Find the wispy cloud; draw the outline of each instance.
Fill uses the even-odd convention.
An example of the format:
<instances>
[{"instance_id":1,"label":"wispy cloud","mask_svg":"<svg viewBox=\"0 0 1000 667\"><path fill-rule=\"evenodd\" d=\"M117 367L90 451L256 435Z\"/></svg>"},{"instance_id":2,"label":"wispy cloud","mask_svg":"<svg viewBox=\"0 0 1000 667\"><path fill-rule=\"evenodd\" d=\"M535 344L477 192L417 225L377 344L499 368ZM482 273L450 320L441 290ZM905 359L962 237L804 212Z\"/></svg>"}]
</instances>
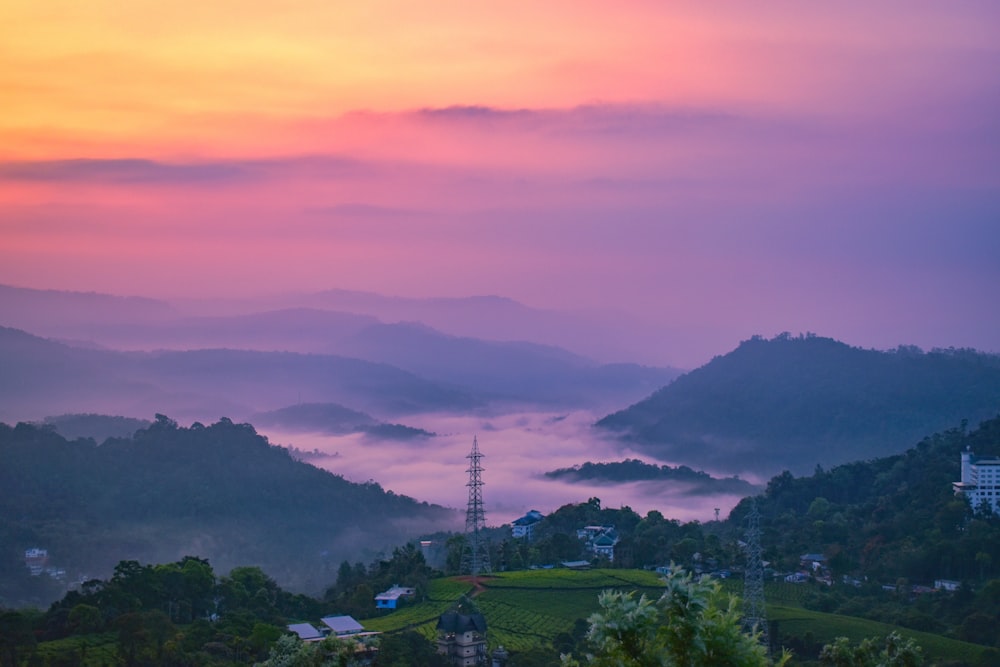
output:
<instances>
[{"instance_id":1,"label":"wispy cloud","mask_svg":"<svg viewBox=\"0 0 1000 667\"><path fill-rule=\"evenodd\" d=\"M151 185L217 186L228 184L241 184L294 174L306 174L323 177L351 177L370 172L370 167L358 160L336 155L315 155L271 159L217 160L178 162L168 162L145 158L76 158L72 159L0 162L0 180L38 182L69 182L129 185Z\"/></svg>"},{"instance_id":2,"label":"wispy cloud","mask_svg":"<svg viewBox=\"0 0 1000 667\"><path fill-rule=\"evenodd\" d=\"M166 163L142 158L118 159L81 158L77 159L5 162L0 164L0 179L20 181L43 181L52 182L67 181L148 184L200 184L213 185L228 181L244 181L252 176L250 171L234 163Z\"/></svg>"},{"instance_id":3,"label":"wispy cloud","mask_svg":"<svg viewBox=\"0 0 1000 667\"><path fill-rule=\"evenodd\" d=\"M582 105L566 108L505 108L472 104L420 109L407 114L421 121L467 126L480 126L491 129L533 130L561 134L634 135L648 138L652 135L690 131L726 125L752 123L756 120L733 110L705 108L671 107L658 104L609 104Z\"/></svg>"}]
</instances>

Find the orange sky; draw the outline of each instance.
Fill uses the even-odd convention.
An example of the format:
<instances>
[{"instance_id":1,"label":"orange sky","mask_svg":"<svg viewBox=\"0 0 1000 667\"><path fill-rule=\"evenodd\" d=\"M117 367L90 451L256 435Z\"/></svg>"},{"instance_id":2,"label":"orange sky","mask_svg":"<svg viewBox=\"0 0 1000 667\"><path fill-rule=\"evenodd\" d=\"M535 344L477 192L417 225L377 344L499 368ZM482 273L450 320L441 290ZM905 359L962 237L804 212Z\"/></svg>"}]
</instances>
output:
<instances>
[{"instance_id":1,"label":"orange sky","mask_svg":"<svg viewBox=\"0 0 1000 667\"><path fill-rule=\"evenodd\" d=\"M172 156L297 152L317 147L297 130L303 121L335 117L354 110L388 112L471 103L500 108L566 108L589 103L664 103L672 105L723 106L821 114L891 112L908 90L951 65L937 57L953 50L992 49L996 28L973 13L956 12L950 7L920 11L868 7L866 3L841 3L826 9L790 2L713 4L636 2L462 3L365 2L185 2L97 0L85 3L55 0L44 2L16 1L0 5L3 111L0 121L0 144L7 159L40 159L82 154ZM339 137L324 137L320 147L338 148Z\"/></svg>"}]
</instances>

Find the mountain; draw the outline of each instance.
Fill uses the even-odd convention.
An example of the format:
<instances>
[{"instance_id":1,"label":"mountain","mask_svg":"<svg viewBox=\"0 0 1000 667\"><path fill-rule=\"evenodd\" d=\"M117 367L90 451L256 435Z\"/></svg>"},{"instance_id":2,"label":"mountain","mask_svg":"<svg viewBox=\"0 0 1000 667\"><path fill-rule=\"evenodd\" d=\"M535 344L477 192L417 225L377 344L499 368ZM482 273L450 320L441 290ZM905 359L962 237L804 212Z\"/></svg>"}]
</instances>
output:
<instances>
[{"instance_id":1,"label":"mountain","mask_svg":"<svg viewBox=\"0 0 1000 667\"><path fill-rule=\"evenodd\" d=\"M434 434L425 430L392 423L381 422L366 414L335 403L306 403L254 414L252 421L260 426L274 427L294 431L307 431L334 434L367 433L384 439L405 440L423 437L430 437Z\"/></svg>"},{"instance_id":2,"label":"mountain","mask_svg":"<svg viewBox=\"0 0 1000 667\"><path fill-rule=\"evenodd\" d=\"M435 528L454 527L455 512L383 490L376 483L354 484L334 474L294 460L284 448L273 446L250 426L224 419L207 427L197 423L186 429L160 414L154 424L129 438L112 438L99 445L92 440L68 441L50 429L22 423L14 427L0 424L0 489L0 566L23 568L23 550L34 547L47 548L51 565L66 568L70 577L107 573L120 559L163 562L189 555L208 558L220 570L247 564L260 565L285 585L317 591L335 580L337 565L344 559L356 560Z\"/></svg>"},{"instance_id":3,"label":"mountain","mask_svg":"<svg viewBox=\"0 0 1000 667\"><path fill-rule=\"evenodd\" d=\"M784 335L768 340L757 337L742 343L737 349L681 377L640 402L600 420L596 426L619 434L637 449L661 460L680 462L712 471L749 472L770 475L785 469L801 473L814 468L901 452L925 435L958 425L964 420L974 423L996 415L1000 409L1000 357L967 350L938 350L927 353L906 346L890 352L859 349L828 338Z\"/></svg>"},{"instance_id":4,"label":"mountain","mask_svg":"<svg viewBox=\"0 0 1000 667\"><path fill-rule=\"evenodd\" d=\"M771 568L780 573L803 572L825 578L829 586L802 586L801 604L809 609L863 617L984 645L964 659L963 664L1000 664L997 624L1000 613L1000 517L991 512L975 511L965 499L955 494L952 484L961 479L960 464L962 452L971 451L979 458L990 460L1000 456L1000 417L982 422L977 429L954 428L925 438L902 454L841 465L798 478L787 471L771 479L764 493L753 500L745 499L734 509L722 527L722 541L735 541L746 536L748 514L756 507L759 514L760 540ZM819 567L804 562L804 554L818 554ZM798 654L809 654L808 643L793 646Z\"/></svg>"},{"instance_id":5,"label":"mountain","mask_svg":"<svg viewBox=\"0 0 1000 667\"><path fill-rule=\"evenodd\" d=\"M254 413L302 402L336 402L383 416L429 411L468 411L484 407L484 401L461 389L432 382L389 365L330 355L218 349L186 351L123 352L77 348L36 337L18 330L0 327L0 414L0 420L39 419L48 414L91 412L144 415L165 411L191 419L212 419L225 414L242 420Z\"/></svg>"},{"instance_id":6,"label":"mountain","mask_svg":"<svg viewBox=\"0 0 1000 667\"><path fill-rule=\"evenodd\" d=\"M119 438L130 437L138 430L148 428L151 424L149 420L116 416L92 414L68 414L46 417L42 422L43 426L50 427L66 439L73 440L80 438L91 438L98 442L114 437Z\"/></svg>"},{"instance_id":7,"label":"mountain","mask_svg":"<svg viewBox=\"0 0 1000 667\"><path fill-rule=\"evenodd\" d=\"M98 293L34 289L0 285L0 301L3 305L1 324L27 330L48 332L52 330L71 331L73 327L103 323L107 328L125 323L148 322L162 322L178 316L176 311L168 302L142 297L130 296L124 297ZM52 332L45 335L60 335Z\"/></svg>"},{"instance_id":8,"label":"mountain","mask_svg":"<svg viewBox=\"0 0 1000 667\"><path fill-rule=\"evenodd\" d=\"M544 330L542 339L573 345L589 337L602 344L610 340L589 324L529 308L501 297L472 297L460 299L405 299L361 293L335 291L311 295L287 295L243 301L214 301L181 308L150 300L66 292L51 292L5 287L2 293L11 297L18 307L0 313L0 323L81 348L142 351L223 349L332 355L391 365L436 382L451 385L500 405L517 409L529 403L557 409L582 408L603 411L638 400L677 376L679 370L628 363L602 364L557 345L528 340ZM466 321L470 325L458 329L485 333L486 338L465 334L458 335L433 328L427 321L453 328ZM522 326L551 316L563 324L554 327ZM242 409L234 402L228 412Z\"/></svg>"},{"instance_id":9,"label":"mountain","mask_svg":"<svg viewBox=\"0 0 1000 667\"><path fill-rule=\"evenodd\" d=\"M341 311L371 316L387 323L418 322L450 335L493 341L527 341L566 348L576 354L608 363L630 360L649 365L665 365L672 352L663 343L664 329L613 310L555 310L534 308L508 298L495 295L419 298L392 296L369 292L338 289L324 291L242 299L186 301L173 302L177 309L204 314L241 313L282 308L306 308Z\"/></svg>"},{"instance_id":10,"label":"mountain","mask_svg":"<svg viewBox=\"0 0 1000 667\"><path fill-rule=\"evenodd\" d=\"M448 335L423 325L412 323L372 324L341 343L340 351L353 357L388 363L432 380L468 388L490 396L493 400L520 403L540 403L556 407L603 406L613 405L616 399L622 401L635 400L676 377L679 373L675 369L646 367L635 364L599 364L559 347L527 342L500 342Z\"/></svg>"},{"instance_id":11,"label":"mountain","mask_svg":"<svg viewBox=\"0 0 1000 667\"><path fill-rule=\"evenodd\" d=\"M672 485L683 490L683 495L736 494L751 494L757 489L752 484L737 477L715 478L702 471L696 471L686 466L674 466L650 464L637 459L626 459L620 462L596 463L588 461L582 464L567 468L561 468L543 473L546 478L567 481L573 483L591 483L611 485L634 482L653 482Z\"/></svg>"}]
</instances>

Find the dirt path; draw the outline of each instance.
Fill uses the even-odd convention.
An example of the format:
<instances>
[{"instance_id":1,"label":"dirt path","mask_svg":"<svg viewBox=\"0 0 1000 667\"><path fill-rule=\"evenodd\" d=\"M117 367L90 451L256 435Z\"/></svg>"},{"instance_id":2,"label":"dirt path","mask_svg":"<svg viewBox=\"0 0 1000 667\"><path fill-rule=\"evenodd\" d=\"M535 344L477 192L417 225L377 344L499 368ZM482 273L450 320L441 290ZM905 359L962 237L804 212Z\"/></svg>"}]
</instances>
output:
<instances>
[{"instance_id":1,"label":"dirt path","mask_svg":"<svg viewBox=\"0 0 1000 667\"><path fill-rule=\"evenodd\" d=\"M471 597L475 597L485 591L486 587L483 583L483 579L489 579L492 577L473 577L470 575L465 576L456 577L457 580L469 583L472 588L472 592L468 595Z\"/></svg>"}]
</instances>

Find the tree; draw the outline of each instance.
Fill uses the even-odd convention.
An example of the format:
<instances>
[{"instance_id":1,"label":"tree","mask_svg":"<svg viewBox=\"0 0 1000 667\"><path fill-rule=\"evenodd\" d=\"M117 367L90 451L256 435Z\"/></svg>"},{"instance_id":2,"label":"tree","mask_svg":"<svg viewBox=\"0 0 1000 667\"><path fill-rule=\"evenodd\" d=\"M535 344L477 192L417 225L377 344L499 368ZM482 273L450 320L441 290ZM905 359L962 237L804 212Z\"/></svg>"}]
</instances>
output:
<instances>
[{"instance_id":1,"label":"tree","mask_svg":"<svg viewBox=\"0 0 1000 667\"><path fill-rule=\"evenodd\" d=\"M21 651L31 652L37 644L33 629L34 615L29 611L0 610L0 666L7 667L21 664Z\"/></svg>"},{"instance_id":2,"label":"tree","mask_svg":"<svg viewBox=\"0 0 1000 667\"><path fill-rule=\"evenodd\" d=\"M690 667L708 667L716 665L730 665L736 667L763 667L771 664L765 648L754 635L745 634L741 631L739 605L736 596L724 597L719 584L706 578L697 579L680 569L675 569L665 580L666 590L658 600L652 601L643 595L636 599L633 593L606 591L600 594L599 601L602 611L591 616L587 638L595 652L586 656L582 664L594 667L660 667L667 665ZM581 663L571 656L563 659L563 667L580 667ZM790 657L784 654L776 663L782 666Z\"/></svg>"},{"instance_id":3,"label":"tree","mask_svg":"<svg viewBox=\"0 0 1000 667\"><path fill-rule=\"evenodd\" d=\"M405 632L387 635L381 638L378 654L374 663L379 667L446 667L449 663L446 657L437 653L436 646L425 637L417 632L411 630Z\"/></svg>"},{"instance_id":4,"label":"tree","mask_svg":"<svg viewBox=\"0 0 1000 667\"><path fill-rule=\"evenodd\" d=\"M142 612L132 612L121 615L114 622L118 630L118 649L124 663L128 666L152 662L158 664L162 663L162 655L165 644L176 636L177 632L166 613L156 610Z\"/></svg>"},{"instance_id":5,"label":"tree","mask_svg":"<svg viewBox=\"0 0 1000 667\"><path fill-rule=\"evenodd\" d=\"M829 667L916 667L923 664L922 649L910 638L904 640L898 633L894 632L888 635L881 644L877 638L864 639L858 646L852 646L846 637L839 637L830 644L825 645L820 654L820 664Z\"/></svg>"},{"instance_id":6,"label":"tree","mask_svg":"<svg viewBox=\"0 0 1000 667\"><path fill-rule=\"evenodd\" d=\"M341 640L334 637L329 637L318 643L305 643L293 635L284 635L277 640L271 649L267 660L257 663L257 667L351 667L358 663L357 643L352 640Z\"/></svg>"},{"instance_id":7,"label":"tree","mask_svg":"<svg viewBox=\"0 0 1000 667\"><path fill-rule=\"evenodd\" d=\"M462 554L467 545L467 540L465 536L461 534L450 536L446 542L447 553L446 557L445 572L449 574L457 574L461 571Z\"/></svg>"},{"instance_id":8,"label":"tree","mask_svg":"<svg viewBox=\"0 0 1000 667\"><path fill-rule=\"evenodd\" d=\"M70 610L68 618L69 627L74 634L88 634L99 632L103 625L103 618L100 609L94 606L82 603L76 605Z\"/></svg>"}]
</instances>

